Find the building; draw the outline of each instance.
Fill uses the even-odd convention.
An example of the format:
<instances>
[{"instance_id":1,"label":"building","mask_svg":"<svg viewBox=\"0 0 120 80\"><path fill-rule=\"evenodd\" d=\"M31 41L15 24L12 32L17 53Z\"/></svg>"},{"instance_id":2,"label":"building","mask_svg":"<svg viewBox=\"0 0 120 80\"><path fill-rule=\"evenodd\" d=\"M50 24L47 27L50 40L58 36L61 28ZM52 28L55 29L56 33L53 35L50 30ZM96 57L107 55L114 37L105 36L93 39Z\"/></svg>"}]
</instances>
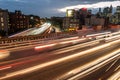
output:
<instances>
[{"instance_id":1,"label":"building","mask_svg":"<svg viewBox=\"0 0 120 80\"><path fill-rule=\"evenodd\" d=\"M4 36L8 34L8 28L9 30L8 21L9 17L8 14L8 10L6 10L0 9L0 35Z\"/></svg>"},{"instance_id":2,"label":"building","mask_svg":"<svg viewBox=\"0 0 120 80\"><path fill-rule=\"evenodd\" d=\"M120 25L120 6L117 6L116 12L115 15L116 19L116 23Z\"/></svg>"},{"instance_id":3,"label":"building","mask_svg":"<svg viewBox=\"0 0 120 80\"><path fill-rule=\"evenodd\" d=\"M75 18L71 18L70 20L69 29L71 30L75 30L79 28L79 19Z\"/></svg>"},{"instance_id":4,"label":"building","mask_svg":"<svg viewBox=\"0 0 120 80\"><path fill-rule=\"evenodd\" d=\"M52 25L58 27L62 30L63 28L63 21L64 17L57 17L53 16L52 18L51 16L51 21Z\"/></svg>"},{"instance_id":5,"label":"building","mask_svg":"<svg viewBox=\"0 0 120 80\"><path fill-rule=\"evenodd\" d=\"M35 27L39 27L41 24L41 20L39 16L33 15L29 15L29 26L30 28Z\"/></svg>"},{"instance_id":6,"label":"building","mask_svg":"<svg viewBox=\"0 0 120 80\"><path fill-rule=\"evenodd\" d=\"M104 16L108 16L110 8L108 7L107 7L103 9L103 12Z\"/></svg>"},{"instance_id":7,"label":"building","mask_svg":"<svg viewBox=\"0 0 120 80\"><path fill-rule=\"evenodd\" d=\"M99 25L104 26L105 19L101 17L97 17L94 15L95 16L91 16L90 25L93 26L91 25L95 26L93 25Z\"/></svg>"},{"instance_id":8,"label":"building","mask_svg":"<svg viewBox=\"0 0 120 80\"><path fill-rule=\"evenodd\" d=\"M106 17L111 17L112 16L112 12L113 8L112 5L109 7L105 7L103 10L103 16Z\"/></svg>"},{"instance_id":9,"label":"building","mask_svg":"<svg viewBox=\"0 0 120 80\"><path fill-rule=\"evenodd\" d=\"M92 14L92 10L88 10L87 8L83 8L79 9L79 19L78 17L79 21L79 29L81 29L86 26L86 29L88 25L89 27L90 23L90 19Z\"/></svg>"},{"instance_id":10,"label":"building","mask_svg":"<svg viewBox=\"0 0 120 80\"><path fill-rule=\"evenodd\" d=\"M15 10L15 12L10 12L7 10L0 9L0 36L5 36L13 34L24 30L32 27L39 27L41 25L41 21L39 16L31 15L27 15L23 14L20 10Z\"/></svg>"},{"instance_id":11,"label":"building","mask_svg":"<svg viewBox=\"0 0 120 80\"><path fill-rule=\"evenodd\" d=\"M66 17L64 17L63 22L63 29L66 30L76 30L79 26L79 10L73 9L68 9L66 12Z\"/></svg>"},{"instance_id":12,"label":"building","mask_svg":"<svg viewBox=\"0 0 120 80\"><path fill-rule=\"evenodd\" d=\"M117 6L116 11L118 13L120 13L120 6Z\"/></svg>"},{"instance_id":13,"label":"building","mask_svg":"<svg viewBox=\"0 0 120 80\"><path fill-rule=\"evenodd\" d=\"M110 23L113 24L120 24L120 6L117 6L116 11L114 14L114 16L113 14L110 18Z\"/></svg>"},{"instance_id":14,"label":"building","mask_svg":"<svg viewBox=\"0 0 120 80\"><path fill-rule=\"evenodd\" d=\"M67 9L66 13L66 17L74 17L75 11L74 9Z\"/></svg>"},{"instance_id":15,"label":"building","mask_svg":"<svg viewBox=\"0 0 120 80\"><path fill-rule=\"evenodd\" d=\"M22 12L18 10L15 10L15 12L9 12L9 34L15 33L23 30L29 28L29 17L26 15L22 14Z\"/></svg>"},{"instance_id":16,"label":"building","mask_svg":"<svg viewBox=\"0 0 120 80\"><path fill-rule=\"evenodd\" d=\"M85 18L85 26L86 26L90 27L91 25L91 18Z\"/></svg>"},{"instance_id":17,"label":"building","mask_svg":"<svg viewBox=\"0 0 120 80\"><path fill-rule=\"evenodd\" d=\"M66 30L75 30L79 28L79 19L78 19L71 17L72 18L68 17L65 17L63 20L63 29Z\"/></svg>"},{"instance_id":18,"label":"building","mask_svg":"<svg viewBox=\"0 0 120 80\"><path fill-rule=\"evenodd\" d=\"M83 8L79 9L68 9L66 12L66 16L63 21L63 26L64 28L72 30L78 29L82 29L83 26L85 26L85 19L86 17L89 18L91 17L91 12L93 11L86 9L88 8ZM87 20L89 21L88 18ZM88 23L87 26L89 23L88 21ZM71 29L71 28L72 28L73 29Z\"/></svg>"},{"instance_id":19,"label":"building","mask_svg":"<svg viewBox=\"0 0 120 80\"><path fill-rule=\"evenodd\" d=\"M82 15L84 16L82 17L86 17L88 15L88 11L87 8L83 8L79 9L79 14ZM91 12L90 9L89 12Z\"/></svg>"}]
</instances>

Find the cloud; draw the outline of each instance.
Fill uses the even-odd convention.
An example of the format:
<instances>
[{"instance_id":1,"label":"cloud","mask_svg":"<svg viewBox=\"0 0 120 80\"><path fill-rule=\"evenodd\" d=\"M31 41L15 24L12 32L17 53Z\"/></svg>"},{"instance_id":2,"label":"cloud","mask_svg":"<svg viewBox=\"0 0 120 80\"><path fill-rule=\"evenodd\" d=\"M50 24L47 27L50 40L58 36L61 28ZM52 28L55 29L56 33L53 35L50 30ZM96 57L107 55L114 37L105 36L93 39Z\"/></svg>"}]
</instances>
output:
<instances>
[{"instance_id":1,"label":"cloud","mask_svg":"<svg viewBox=\"0 0 120 80\"><path fill-rule=\"evenodd\" d=\"M27 2L24 0L0 0L2 2Z\"/></svg>"},{"instance_id":2,"label":"cloud","mask_svg":"<svg viewBox=\"0 0 120 80\"><path fill-rule=\"evenodd\" d=\"M119 2L120 4L120 1L107 1L105 2L101 2L90 4L83 4L72 6L65 7L57 10L60 12L66 12L67 9L74 9L79 8L79 9L84 7L87 8L92 8L90 9L97 8L102 8L107 7L111 5L114 7L119 6L120 6Z\"/></svg>"},{"instance_id":3,"label":"cloud","mask_svg":"<svg viewBox=\"0 0 120 80\"><path fill-rule=\"evenodd\" d=\"M99 7L106 6L110 6L112 3L113 7L115 2L116 2L115 6L117 6L120 2L118 2L114 0L0 0L0 8L5 9L7 9L12 12L12 11L16 10L20 10L25 14L30 14L39 15L40 17L44 17L59 16L65 16L65 13L62 12L66 12L66 9L76 8L80 8L84 7L89 8L94 8L98 6ZM103 3L107 1L108 2L107 4ZM95 9L96 10L95 8L93 11L93 13Z\"/></svg>"}]
</instances>

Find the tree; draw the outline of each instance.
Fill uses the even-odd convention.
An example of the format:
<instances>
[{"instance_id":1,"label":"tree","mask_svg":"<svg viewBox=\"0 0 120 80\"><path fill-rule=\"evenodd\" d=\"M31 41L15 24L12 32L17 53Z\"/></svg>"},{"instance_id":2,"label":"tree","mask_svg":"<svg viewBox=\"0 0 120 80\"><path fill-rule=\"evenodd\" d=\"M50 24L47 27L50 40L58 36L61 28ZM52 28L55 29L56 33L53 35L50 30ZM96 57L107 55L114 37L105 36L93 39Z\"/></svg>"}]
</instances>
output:
<instances>
[{"instance_id":1,"label":"tree","mask_svg":"<svg viewBox=\"0 0 120 80\"><path fill-rule=\"evenodd\" d=\"M6 31L2 30L0 30L0 36L6 36Z\"/></svg>"},{"instance_id":2,"label":"tree","mask_svg":"<svg viewBox=\"0 0 120 80\"><path fill-rule=\"evenodd\" d=\"M63 22L63 18L61 17L52 17L51 20L53 26L56 26L60 28L60 29L64 28L62 26Z\"/></svg>"}]
</instances>

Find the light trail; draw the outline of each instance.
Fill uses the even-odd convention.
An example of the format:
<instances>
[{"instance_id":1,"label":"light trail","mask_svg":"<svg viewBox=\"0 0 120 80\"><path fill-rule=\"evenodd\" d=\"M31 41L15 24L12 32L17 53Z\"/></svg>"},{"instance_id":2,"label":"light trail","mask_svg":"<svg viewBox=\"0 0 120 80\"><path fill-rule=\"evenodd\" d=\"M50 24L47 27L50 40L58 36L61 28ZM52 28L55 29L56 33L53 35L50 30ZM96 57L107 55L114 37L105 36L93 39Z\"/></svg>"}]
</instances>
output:
<instances>
[{"instance_id":1,"label":"light trail","mask_svg":"<svg viewBox=\"0 0 120 80\"><path fill-rule=\"evenodd\" d=\"M120 49L117 50L113 52L111 52L109 55L103 56L93 61L86 64L82 66L77 68L77 69L75 69L69 72L68 72L68 76L69 74L74 74L75 76L74 76L70 78L68 80L75 80L79 78L79 79L83 77L86 76L91 73L97 70L100 69L101 66L104 66L107 63L112 60L115 59L116 57L120 57L120 54L119 53L120 53ZM79 73L80 71L81 73ZM76 73L77 75L75 75ZM85 71L84 70L85 70ZM82 72L83 71L83 72ZM78 74L79 73L79 74Z\"/></svg>"},{"instance_id":2,"label":"light trail","mask_svg":"<svg viewBox=\"0 0 120 80\"><path fill-rule=\"evenodd\" d=\"M42 49L46 49L47 50L49 48L55 49L56 47L54 46L61 46L58 48L62 48L60 47L63 46L61 47L66 46L78 43L81 41L86 40L86 38L82 38L82 39L71 40L67 41L63 41L56 43L49 44L41 46L39 46L35 47L36 52L37 51L41 51Z\"/></svg>"},{"instance_id":3,"label":"light trail","mask_svg":"<svg viewBox=\"0 0 120 80\"><path fill-rule=\"evenodd\" d=\"M30 72L36 71L43 68L53 65L58 64L58 63L73 59L77 58L75 57L81 57L79 56L85 55L89 53L95 52L95 51L103 49L110 46L113 46L113 44L119 44L120 42L120 40L117 40L112 42L104 44L103 45L92 48L85 51L80 52L72 55L60 58L50 62L48 62L38 65L31 67L21 70L6 74L5 76L1 77L0 78L0 79L4 79L18 75L22 75L28 73L32 73ZM111 55L110 55L103 57L107 59L109 57L107 56L111 56ZM113 53L112 52L112 56L115 55L115 53ZM99 62L99 61L100 60L96 61ZM90 63L89 66L91 66Z\"/></svg>"},{"instance_id":4,"label":"light trail","mask_svg":"<svg viewBox=\"0 0 120 80\"><path fill-rule=\"evenodd\" d=\"M2 59L7 58L10 54L10 52L6 50L0 50L0 59Z\"/></svg>"},{"instance_id":5,"label":"light trail","mask_svg":"<svg viewBox=\"0 0 120 80\"><path fill-rule=\"evenodd\" d=\"M117 72L107 79L108 80L120 80L120 70L117 71Z\"/></svg>"}]
</instances>

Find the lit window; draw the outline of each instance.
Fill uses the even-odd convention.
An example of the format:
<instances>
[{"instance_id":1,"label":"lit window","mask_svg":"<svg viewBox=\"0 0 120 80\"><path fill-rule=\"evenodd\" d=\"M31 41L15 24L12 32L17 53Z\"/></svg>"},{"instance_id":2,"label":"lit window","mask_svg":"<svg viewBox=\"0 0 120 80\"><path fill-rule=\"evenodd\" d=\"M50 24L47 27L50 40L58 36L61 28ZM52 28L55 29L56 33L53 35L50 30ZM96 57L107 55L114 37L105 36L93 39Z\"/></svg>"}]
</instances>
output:
<instances>
[{"instance_id":1,"label":"lit window","mask_svg":"<svg viewBox=\"0 0 120 80\"><path fill-rule=\"evenodd\" d=\"M33 19L33 17L29 18L32 19Z\"/></svg>"},{"instance_id":2,"label":"lit window","mask_svg":"<svg viewBox=\"0 0 120 80\"><path fill-rule=\"evenodd\" d=\"M1 18L1 22L3 22L4 21L2 16Z\"/></svg>"},{"instance_id":3,"label":"lit window","mask_svg":"<svg viewBox=\"0 0 120 80\"><path fill-rule=\"evenodd\" d=\"M4 26L4 23L1 23L1 26Z\"/></svg>"}]
</instances>

